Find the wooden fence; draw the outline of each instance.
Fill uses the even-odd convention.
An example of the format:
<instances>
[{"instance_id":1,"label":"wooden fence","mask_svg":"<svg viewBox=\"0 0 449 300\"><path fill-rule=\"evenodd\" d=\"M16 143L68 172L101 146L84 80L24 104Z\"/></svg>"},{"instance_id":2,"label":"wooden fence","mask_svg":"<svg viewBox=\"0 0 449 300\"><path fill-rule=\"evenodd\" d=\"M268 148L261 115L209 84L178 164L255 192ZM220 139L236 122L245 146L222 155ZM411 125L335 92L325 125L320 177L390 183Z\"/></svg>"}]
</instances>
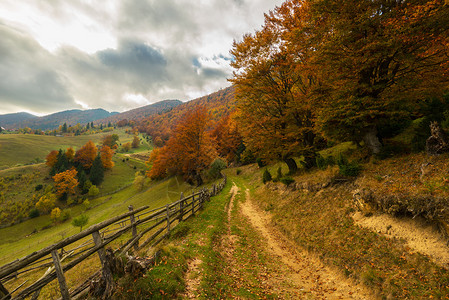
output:
<instances>
[{"instance_id":1,"label":"wooden fence","mask_svg":"<svg viewBox=\"0 0 449 300\"><path fill-rule=\"evenodd\" d=\"M190 217L200 210L205 202L221 191L226 183L225 175L219 184L215 184L209 189L204 189L187 197L181 193L180 200L155 209L150 209L146 206L135 209L131 206L128 207L129 211L123 214L94 225L53 245L46 247L27 256L4 265L0 267L0 300L9 299L23 299L27 297L38 299L41 289L57 278L62 299L69 299L74 298L84 292L89 286L89 282L96 276L102 275L102 279L106 281L106 285L113 285L113 281L110 266L106 258L105 246L121 237L126 233L131 232L130 238L122 243L113 251L114 255L122 256L128 252L131 248L135 251L148 247L154 247L164 239L176 225ZM73 268L90 257L93 253L98 253L101 265L101 269L76 288L69 290L64 273ZM20 282L21 279L31 272L36 272L44 268L48 268L44 275L32 283L27 285L27 281ZM4 287L7 282L10 292Z\"/></svg>"}]
</instances>

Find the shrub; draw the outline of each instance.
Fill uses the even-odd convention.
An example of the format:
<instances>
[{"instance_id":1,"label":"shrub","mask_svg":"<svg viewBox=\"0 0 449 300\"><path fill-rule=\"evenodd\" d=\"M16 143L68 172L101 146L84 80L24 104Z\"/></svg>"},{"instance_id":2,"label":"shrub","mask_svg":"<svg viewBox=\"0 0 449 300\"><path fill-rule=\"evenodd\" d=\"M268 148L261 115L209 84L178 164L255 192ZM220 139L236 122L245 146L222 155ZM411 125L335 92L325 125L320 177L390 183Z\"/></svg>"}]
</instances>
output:
<instances>
[{"instance_id":1,"label":"shrub","mask_svg":"<svg viewBox=\"0 0 449 300\"><path fill-rule=\"evenodd\" d=\"M275 182L281 181L280 180L283 176L282 172L282 168L280 166L277 170L277 174L275 178L272 180Z\"/></svg>"},{"instance_id":2,"label":"shrub","mask_svg":"<svg viewBox=\"0 0 449 300\"><path fill-rule=\"evenodd\" d=\"M90 197L94 197L99 194L99 189L95 186L97 185L92 185L89 190L88 194Z\"/></svg>"},{"instance_id":3,"label":"shrub","mask_svg":"<svg viewBox=\"0 0 449 300\"><path fill-rule=\"evenodd\" d=\"M257 165L258 163L259 168L262 168L266 166L266 164L261 158L257 158L256 161Z\"/></svg>"},{"instance_id":4,"label":"shrub","mask_svg":"<svg viewBox=\"0 0 449 300\"><path fill-rule=\"evenodd\" d=\"M292 178L288 176L285 177L283 177L279 180L284 184L287 185L287 186L296 181Z\"/></svg>"},{"instance_id":5,"label":"shrub","mask_svg":"<svg viewBox=\"0 0 449 300\"><path fill-rule=\"evenodd\" d=\"M410 152L410 150L408 146L403 143L399 141L387 141L381 149L380 153L379 153L375 156L380 159L385 159L400 154L406 154Z\"/></svg>"},{"instance_id":6,"label":"shrub","mask_svg":"<svg viewBox=\"0 0 449 300\"><path fill-rule=\"evenodd\" d=\"M66 209L62 211L61 216L60 218L62 222L69 220L71 216L71 211L70 209Z\"/></svg>"},{"instance_id":7,"label":"shrub","mask_svg":"<svg viewBox=\"0 0 449 300\"><path fill-rule=\"evenodd\" d=\"M316 157L316 164L319 169L324 170L328 167L327 166L326 160L322 155L318 154Z\"/></svg>"},{"instance_id":8,"label":"shrub","mask_svg":"<svg viewBox=\"0 0 449 300\"><path fill-rule=\"evenodd\" d=\"M255 162L255 158L253 154L249 149L245 149L241 155L240 158L241 163L244 165L250 164Z\"/></svg>"},{"instance_id":9,"label":"shrub","mask_svg":"<svg viewBox=\"0 0 449 300\"><path fill-rule=\"evenodd\" d=\"M236 175L240 175L242 172L242 170L241 169L237 169L236 171Z\"/></svg>"},{"instance_id":10,"label":"shrub","mask_svg":"<svg viewBox=\"0 0 449 300\"><path fill-rule=\"evenodd\" d=\"M265 184L267 182L272 180L272 177L270 172L266 169L265 170L263 174L263 183Z\"/></svg>"},{"instance_id":11,"label":"shrub","mask_svg":"<svg viewBox=\"0 0 449 300\"><path fill-rule=\"evenodd\" d=\"M39 184L35 186L35 191L38 191L43 189L43 185L41 184Z\"/></svg>"},{"instance_id":12,"label":"shrub","mask_svg":"<svg viewBox=\"0 0 449 300\"><path fill-rule=\"evenodd\" d=\"M208 171L208 174L209 178L215 179L219 178L222 170L226 168L227 165L226 162L219 158L217 158L212 162Z\"/></svg>"},{"instance_id":13,"label":"shrub","mask_svg":"<svg viewBox=\"0 0 449 300\"><path fill-rule=\"evenodd\" d=\"M29 218L35 218L40 216L39 210L35 208L34 208L30 210L29 214Z\"/></svg>"},{"instance_id":14,"label":"shrub","mask_svg":"<svg viewBox=\"0 0 449 300\"><path fill-rule=\"evenodd\" d=\"M340 154L340 155L337 161L337 165L339 166L339 171L341 175L354 177L358 176L361 170L361 166L355 161L351 162L350 163L346 157Z\"/></svg>"}]
</instances>

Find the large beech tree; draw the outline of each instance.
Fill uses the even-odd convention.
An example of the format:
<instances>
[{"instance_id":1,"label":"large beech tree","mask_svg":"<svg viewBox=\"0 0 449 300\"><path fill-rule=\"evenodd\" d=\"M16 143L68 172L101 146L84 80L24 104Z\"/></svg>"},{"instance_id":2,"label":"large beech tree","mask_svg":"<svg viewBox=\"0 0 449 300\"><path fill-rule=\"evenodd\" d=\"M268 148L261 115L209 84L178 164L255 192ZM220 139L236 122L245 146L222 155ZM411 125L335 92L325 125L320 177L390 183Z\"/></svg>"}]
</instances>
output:
<instances>
[{"instance_id":1,"label":"large beech tree","mask_svg":"<svg viewBox=\"0 0 449 300\"><path fill-rule=\"evenodd\" d=\"M308 67L311 52L306 44L292 43L286 39L293 34L299 40L303 23L302 15L293 9L294 2L290 1L265 16L265 24L263 28L252 35L245 35L240 43L235 41L231 53L234 59L231 65L236 69L232 81L236 86L237 105L239 109L238 122L246 145L259 156L268 160L282 160L287 163L290 173L297 171L297 165L293 157L303 156L306 168L315 165L315 157L317 138L314 128L315 109L311 92L312 88L317 82L313 70ZM300 5L296 5L296 9L300 10L306 8Z\"/></svg>"},{"instance_id":2,"label":"large beech tree","mask_svg":"<svg viewBox=\"0 0 449 300\"><path fill-rule=\"evenodd\" d=\"M363 141L375 153L379 152L381 145L376 135L378 126L404 116L416 105L416 101L443 91L448 82L448 48L449 6L442 0L421 1L383 0L319 0L311 2L309 35L316 50L314 65L320 69L326 88L321 91L322 109L319 115L319 123L324 132L330 137L339 140Z\"/></svg>"}]
</instances>

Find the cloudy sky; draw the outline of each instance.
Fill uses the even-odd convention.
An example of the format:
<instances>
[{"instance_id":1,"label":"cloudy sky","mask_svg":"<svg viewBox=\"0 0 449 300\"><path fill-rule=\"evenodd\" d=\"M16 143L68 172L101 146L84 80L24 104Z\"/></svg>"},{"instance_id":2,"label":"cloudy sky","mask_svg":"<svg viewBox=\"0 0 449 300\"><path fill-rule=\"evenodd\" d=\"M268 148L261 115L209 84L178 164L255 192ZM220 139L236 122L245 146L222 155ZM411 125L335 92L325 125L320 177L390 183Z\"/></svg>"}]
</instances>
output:
<instances>
[{"instance_id":1,"label":"cloudy sky","mask_svg":"<svg viewBox=\"0 0 449 300\"><path fill-rule=\"evenodd\" d=\"M77 108L103 108L109 111L123 111L167 99L190 100L228 86L227 78L231 76L229 51L234 39L240 40L244 33L253 32L263 24L263 13L281 4L281 0L108 0L0 0L0 114L25 111L41 115L58 111Z\"/></svg>"}]
</instances>

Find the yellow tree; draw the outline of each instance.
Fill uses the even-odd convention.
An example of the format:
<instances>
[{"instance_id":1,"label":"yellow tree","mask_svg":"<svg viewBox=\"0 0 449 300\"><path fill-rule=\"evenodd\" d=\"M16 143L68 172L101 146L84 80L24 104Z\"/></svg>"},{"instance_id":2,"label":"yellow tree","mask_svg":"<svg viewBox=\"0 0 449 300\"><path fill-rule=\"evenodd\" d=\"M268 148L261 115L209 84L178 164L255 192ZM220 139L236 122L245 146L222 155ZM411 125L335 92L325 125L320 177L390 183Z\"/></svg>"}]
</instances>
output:
<instances>
[{"instance_id":1,"label":"yellow tree","mask_svg":"<svg viewBox=\"0 0 449 300\"><path fill-rule=\"evenodd\" d=\"M54 176L53 177L53 178L55 182L56 193L58 197L62 197L62 196L75 193L75 189L78 185L79 183L77 179L76 178L77 174L77 170L76 169L72 169L64 172L59 173Z\"/></svg>"}]
</instances>

